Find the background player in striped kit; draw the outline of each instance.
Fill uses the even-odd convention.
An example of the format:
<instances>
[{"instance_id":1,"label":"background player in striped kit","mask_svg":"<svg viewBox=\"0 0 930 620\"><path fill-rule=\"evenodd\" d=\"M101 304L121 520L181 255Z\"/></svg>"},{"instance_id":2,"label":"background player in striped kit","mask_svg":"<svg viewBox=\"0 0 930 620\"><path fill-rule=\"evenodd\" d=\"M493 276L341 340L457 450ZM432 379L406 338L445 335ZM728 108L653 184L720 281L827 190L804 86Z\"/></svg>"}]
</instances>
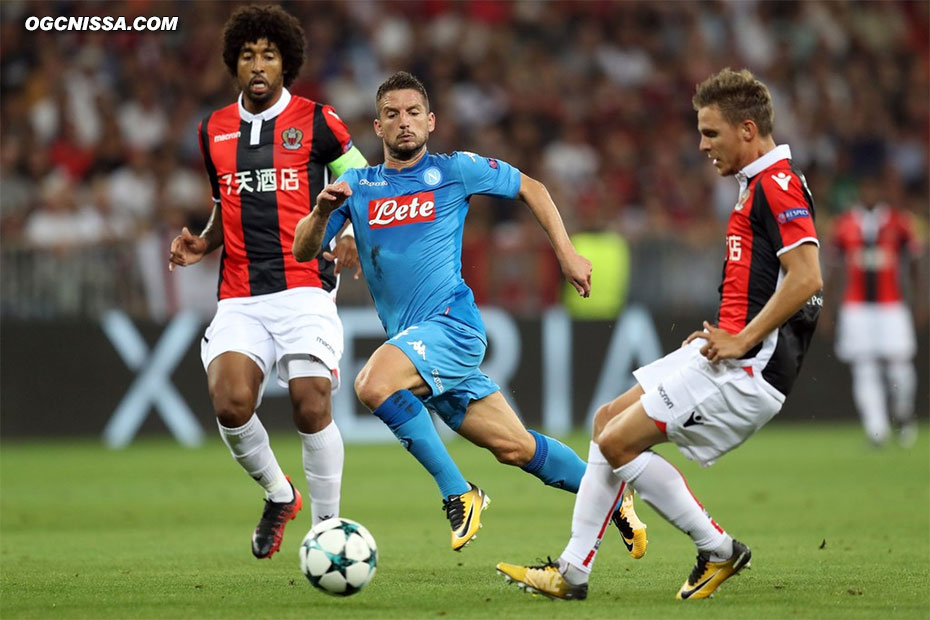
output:
<instances>
[{"instance_id":1,"label":"background player in striped kit","mask_svg":"<svg viewBox=\"0 0 930 620\"><path fill-rule=\"evenodd\" d=\"M533 567L498 563L498 572L528 590L563 599L586 599L588 578L616 497L629 485L670 522L694 539L698 552L696 565L677 593L679 599L709 597L721 583L750 564L750 549L727 534L705 511L678 470L650 447L666 441L674 442L685 456L706 466L744 442L779 411L799 371L823 302L813 203L803 176L792 165L789 146L775 144L772 134L774 113L768 89L749 72L725 69L700 84L692 101L697 112L701 151L706 153L721 176L736 175L740 194L729 220L717 326L704 322L704 330L693 332L679 349L633 373L638 384L597 412L586 472L576 499L569 542L558 561Z\"/></svg>"},{"instance_id":2,"label":"background player in striped kit","mask_svg":"<svg viewBox=\"0 0 930 620\"><path fill-rule=\"evenodd\" d=\"M918 377L913 362L916 346L912 314L905 300L898 280L902 264L906 261L911 281L910 292L915 308L927 298L919 276L918 263L922 249L916 234L913 220L904 212L881 201L880 177L870 176L860 180L858 203L835 220L830 237L830 250L839 256L828 280L830 289L839 292L840 270L845 266L845 288L838 311L835 342L837 357L850 365L852 373L853 397L869 441L876 445L886 444L891 432L888 413L888 400L900 443L908 447L916 441L917 427L913 409Z\"/></svg>"},{"instance_id":3,"label":"background player in striped kit","mask_svg":"<svg viewBox=\"0 0 930 620\"><path fill-rule=\"evenodd\" d=\"M576 492L586 464L566 445L548 436L526 429L500 392L500 388L478 368L488 347L484 327L471 290L461 277L462 232L471 194L523 199L548 235L566 278L581 296L590 294L591 263L575 251L546 187L503 161L464 152L442 155L429 154L426 143L436 124L424 86L411 73L398 72L377 89L375 131L383 141L385 164L348 171L319 194L315 209L298 225L293 254L303 261L311 258L349 218L355 226L360 258L367 284L389 339L371 357L354 382L360 401L382 420L436 480L452 530L452 550L461 550L477 533L488 498L482 489L466 481L441 441L427 410L434 412L463 437L491 451L500 462L520 467L549 485ZM628 503L612 512L626 544L636 557L645 552L645 530Z\"/></svg>"},{"instance_id":4,"label":"background player in striped kit","mask_svg":"<svg viewBox=\"0 0 930 620\"><path fill-rule=\"evenodd\" d=\"M367 162L351 142L347 129L331 107L289 94L286 87L295 79L303 62L304 34L297 20L276 6L250 7L235 11L225 26L223 59L241 91L238 102L211 113L200 125L201 148L213 191L214 209L209 223L198 237L185 229L171 244L169 268L192 264L222 245L218 310L201 343L201 352L221 436L237 462L265 490L265 509L252 537L252 553L259 558L271 557L280 547L285 524L301 509L302 498L281 469L270 446L268 435L257 415L265 377L276 364L278 381L289 388L295 424L300 434L313 523L338 514L344 453L342 439L331 415L331 392L339 386L338 364L342 353L342 326L336 313L335 295L340 267L354 267L358 257L352 237L345 235L327 252L302 265L293 260L291 249L296 222L308 212L330 169L335 174Z\"/></svg>"}]
</instances>

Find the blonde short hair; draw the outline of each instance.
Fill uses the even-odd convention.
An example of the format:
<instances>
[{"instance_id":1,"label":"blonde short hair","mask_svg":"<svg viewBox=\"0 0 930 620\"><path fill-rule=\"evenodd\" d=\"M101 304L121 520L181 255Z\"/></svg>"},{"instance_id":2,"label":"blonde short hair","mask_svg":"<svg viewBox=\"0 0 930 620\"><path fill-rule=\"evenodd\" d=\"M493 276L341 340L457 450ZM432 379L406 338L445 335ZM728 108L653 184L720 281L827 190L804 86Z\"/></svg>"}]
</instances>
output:
<instances>
[{"instance_id":1,"label":"blonde short hair","mask_svg":"<svg viewBox=\"0 0 930 620\"><path fill-rule=\"evenodd\" d=\"M692 102L695 111L713 105L717 105L724 119L732 125L737 125L746 120L752 120L756 125L761 136L771 136L774 123L774 110L771 96L767 87L748 70L734 71L728 67L706 79L697 86Z\"/></svg>"}]
</instances>

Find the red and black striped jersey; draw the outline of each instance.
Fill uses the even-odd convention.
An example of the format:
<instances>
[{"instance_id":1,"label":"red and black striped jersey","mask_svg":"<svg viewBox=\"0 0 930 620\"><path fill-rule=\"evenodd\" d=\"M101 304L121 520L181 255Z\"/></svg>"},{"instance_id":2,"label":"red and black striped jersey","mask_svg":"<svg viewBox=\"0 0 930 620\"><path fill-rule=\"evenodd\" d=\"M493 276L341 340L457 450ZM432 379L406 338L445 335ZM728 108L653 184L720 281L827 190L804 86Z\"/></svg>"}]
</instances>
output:
<instances>
[{"instance_id":1,"label":"red and black striped jersey","mask_svg":"<svg viewBox=\"0 0 930 620\"><path fill-rule=\"evenodd\" d=\"M730 333L739 333L760 311L773 295L785 275L778 257L804 243L819 244L814 224L814 205L804 177L792 164L789 146L780 145L736 174L740 184L740 197L729 219L726 238L726 256L720 288L719 327ZM817 294L785 323L747 353L743 360L754 372L761 372L764 379L781 393L787 395L798 373L816 324L822 304L822 294Z\"/></svg>"},{"instance_id":2,"label":"red and black striped jersey","mask_svg":"<svg viewBox=\"0 0 930 620\"><path fill-rule=\"evenodd\" d=\"M327 180L327 166L353 147L349 132L332 107L290 94L285 88L278 102L263 112L254 115L245 110L240 101L213 112L199 126L200 143L215 202L222 206L223 246L218 289L219 299L262 295L297 287L319 287L328 292L335 290L334 264L320 255L314 260L299 264L291 254L295 229L299 220L310 212L315 199Z\"/></svg>"},{"instance_id":3,"label":"red and black striped jersey","mask_svg":"<svg viewBox=\"0 0 930 620\"><path fill-rule=\"evenodd\" d=\"M880 303L899 302L903 300L899 279L900 264L905 255L914 258L919 256L921 250L913 221L907 214L885 205L877 205L871 210L858 206L837 218L831 234L831 245L843 254L846 267L846 286L843 298L843 303Z\"/></svg>"}]
</instances>

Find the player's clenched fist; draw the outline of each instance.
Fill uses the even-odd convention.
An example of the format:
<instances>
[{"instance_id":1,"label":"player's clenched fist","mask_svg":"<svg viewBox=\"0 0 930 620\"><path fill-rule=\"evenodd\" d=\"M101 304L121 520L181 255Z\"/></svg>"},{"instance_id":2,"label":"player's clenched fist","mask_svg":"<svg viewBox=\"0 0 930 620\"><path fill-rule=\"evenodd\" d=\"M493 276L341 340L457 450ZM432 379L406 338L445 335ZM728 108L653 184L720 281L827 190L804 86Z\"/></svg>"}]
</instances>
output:
<instances>
[{"instance_id":1,"label":"player's clenched fist","mask_svg":"<svg viewBox=\"0 0 930 620\"><path fill-rule=\"evenodd\" d=\"M316 201L316 208L320 210L321 214L327 215L331 213L342 205L348 197L352 195L352 191L349 185L344 181L340 181L327 185L318 195Z\"/></svg>"},{"instance_id":2,"label":"player's clenched fist","mask_svg":"<svg viewBox=\"0 0 930 620\"><path fill-rule=\"evenodd\" d=\"M193 264L201 260L206 253L207 245L206 240L199 236L192 235L187 227L183 227L180 235L174 238L170 246L169 263L168 267L171 272L175 265L185 266Z\"/></svg>"},{"instance_id":3,"label":"player's clenched fist","mask_svg":"<svg viewBox=\"0 0 930 620\"><path fill-rule=\"evenodd\" d=\"M574 253L562 262L562 267L563 273L567 280L576 290L581 296L586 298L590 296L591 286L592 262L578 253Z\"/></svg>"}]
</instances>

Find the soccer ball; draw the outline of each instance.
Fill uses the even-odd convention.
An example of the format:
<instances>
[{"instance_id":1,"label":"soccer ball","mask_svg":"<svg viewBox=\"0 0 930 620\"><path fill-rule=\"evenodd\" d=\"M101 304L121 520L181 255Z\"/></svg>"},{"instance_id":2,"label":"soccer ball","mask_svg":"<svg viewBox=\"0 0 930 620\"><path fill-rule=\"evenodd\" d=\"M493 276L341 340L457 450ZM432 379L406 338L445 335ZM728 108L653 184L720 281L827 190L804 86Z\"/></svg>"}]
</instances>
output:
<instances>
[{"instance_id":1,"label":"soccer ball","mask_svg":"<svg viewBox=\"0 0 930 620\"><path fill-rule=\"evenodd\" d=\"M371 580L375 573L377 562L377 547L374 539L365 527L354 521L342 518L331 518L319 523L308 532L299 549L300 566L301 570L313 586L329 594L340 596L347 596L357 593Z\"/></svg>"}]
</instances>

